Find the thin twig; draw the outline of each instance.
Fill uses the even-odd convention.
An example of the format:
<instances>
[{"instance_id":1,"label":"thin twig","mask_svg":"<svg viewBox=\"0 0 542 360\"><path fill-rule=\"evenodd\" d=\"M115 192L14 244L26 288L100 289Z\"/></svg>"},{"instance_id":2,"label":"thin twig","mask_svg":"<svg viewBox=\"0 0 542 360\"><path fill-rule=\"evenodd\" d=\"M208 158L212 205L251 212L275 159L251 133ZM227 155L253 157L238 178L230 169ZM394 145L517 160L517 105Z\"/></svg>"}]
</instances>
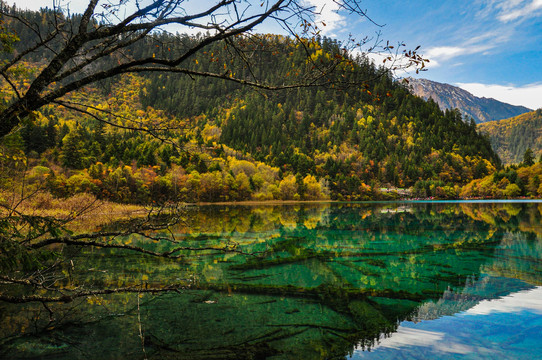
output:
<instances>
[{"instance_id":1,"label":"thin twig","mask_svg":"<svg viewBox=\"0 0 542 360\"><path fill-rule=\"evenodd\" d=\"M140 292L138 292L137 295L137 315L139 332L139 336L141 340L141 344L143 353L144 355L144 359L147 360L147 357L145 349L144 338L142 327L140 312Z\"/></svg>"}]
</instances>

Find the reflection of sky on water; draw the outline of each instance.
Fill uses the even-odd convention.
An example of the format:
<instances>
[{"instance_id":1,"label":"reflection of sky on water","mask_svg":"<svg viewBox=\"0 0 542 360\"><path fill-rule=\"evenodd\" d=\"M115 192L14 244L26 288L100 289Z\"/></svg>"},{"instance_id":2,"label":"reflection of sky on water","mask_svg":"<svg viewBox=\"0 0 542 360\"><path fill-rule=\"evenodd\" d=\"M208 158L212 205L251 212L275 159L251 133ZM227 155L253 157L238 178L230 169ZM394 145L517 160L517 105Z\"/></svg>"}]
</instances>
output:
<instances>
[{"instance_id":1,"label":"reflection of sky on water","mask_svg":"<svg viewBox=\"0 0 542 360\"><path fill-rule=\"evenodd\" d=\"M542 287L536 287L536 288L511 294L502 298L490 300L485 300L460 315L488 315L494 313L516 313L524 311L530 312L536 314L542 315Z\"/></svg>"},{"instance_id":2,"label":"reflection of sky on water","mask_svg":"<svg viewBox=\"0 0 542 360\"><path fill-rule=\"evenodd\" d=\"M407 321L402 322L397 332L386 338L380 340L379 344L369 351L355 350L352 359L542 359L542 287L537 287L533 289L517 292L501 298L490 300L484 300L470 309L452 316L445 316L439 319L415 323Z\"/></svg>"}]
</instances>

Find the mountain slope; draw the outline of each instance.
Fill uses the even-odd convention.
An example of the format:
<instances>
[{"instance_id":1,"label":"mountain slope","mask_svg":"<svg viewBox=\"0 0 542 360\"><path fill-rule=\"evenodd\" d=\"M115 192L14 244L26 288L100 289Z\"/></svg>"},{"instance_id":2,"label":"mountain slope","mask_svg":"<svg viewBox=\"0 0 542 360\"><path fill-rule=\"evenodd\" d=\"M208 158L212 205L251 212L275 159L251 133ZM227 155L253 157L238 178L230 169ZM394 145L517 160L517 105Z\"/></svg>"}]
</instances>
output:
<instances>
[{"instance_id":1,"label":"mountain slope","mask_svg":"<svg viewBox=\"0 0 542 360\"><path fill-rule=\"evenodd\" d=\"M447 84L440 83L425 79L420 79L408 78L409 85L408 86L412 93L427 100L431 98L438 104L441 109L451 109L458 108L464 117L472 117L476 123L483 123L489 121L505 119L512 117L531 111L532 110L522 106L516 106L501 102L491 98L479 97L473 95L467 91L457 87Z\"/></svg>"},{"instance_id":2,"label":"mountain slope","mask_svg":"<svg viewBox=\"0 0 542 360\"><path fill-rule=\"evenodd\" d=\"M360 190L360 184L389 184L400 187L411 186L421 180L433 180L448 183L463 182L487 172L499 162L488 141L477 134L476 127L463 121L461 115L453 111L441 111L436 103L425 101L411 94L388 73L373 67L365 58L352 59L352 66L341 70L340 77L355 86L338 89L328 86L293 89L277 92L258 92L226 82L200 78L192 79L169 74L151 74L140 98L144 106L154 106L180 117L204 115L205 121L198 124L201 129L206 125L218 128L220 133L219 141L231 148L252 154L255 159L280 168L283 173L308 174L329 179L331 193L345 197ZM261 63L252 70L269 78L284 79L306 64L298 51L306 51L287 39L270 35L264 40L275 50L275 54L267 52L258 53ZM306 47L318 64L326 64L339 49L330 39L323 38L320 43L311 43ZM217 64L202 56L194 58L194 65L204 71ZM220 48L207 50L216 57Z\"/></svg>"},{"instance_id":3,"label":"mountain slope","mask_svg":"<svg viewBox=\"0 0 542 360\"><path fill-rule=\"evenodd\" d=\"M415 187L422 196L454 196L458 186L491 173L501 164L487 138L478 134L474 123L465 122L457 111L442 111L435 102L427 102L413 95L384 69L375 67L368 59L343 53L340 43L328 38L298 41L279 35L261 34L258 42L249 42L243 36L226 43L212 44L190 58L186 65L190 71L202 73L225 73L249 81L256 79L270 84L299 83L316 72L319 85L276 91L259 90L223 79L187 76L177 73L144 73L110 79L69 96L93 109L106 109L97 119L89 115L73 114L54 106L45 108L16 135L11 151L23 152L37 164L46 165L56 176L47 176L50 191L58 197L85 190L118 201L146 203L150 200L217 201L260 199L277 200L332 198L342 200L364 200L373 198L380 187ZM156 33L132 45L126 50L134 56L149 58L157 51L186 51L197 38ZM49 55L35 52L36 61L28 63L28 67L44 65ZM105 58L101 61L106 66L116 58ZM28 42L32 34L20 34ZM38 168L36 177L48 169ZM11 87L3 83L6 95Z\"/></svg>"},{"instance_id":4,"label":"mountain slope","mask_svg":"<svg viewBox=\"0 0 542 360\"><path fill-rule=\"evenodd\" d=\"M479 128L481 132L488 134L492 145L495 150L505 164L518 163L522 161L524 153L529 147L532 149L536 159L542 154L542 109L507 119L480 124Z\"/></svg>"}]
</instances>

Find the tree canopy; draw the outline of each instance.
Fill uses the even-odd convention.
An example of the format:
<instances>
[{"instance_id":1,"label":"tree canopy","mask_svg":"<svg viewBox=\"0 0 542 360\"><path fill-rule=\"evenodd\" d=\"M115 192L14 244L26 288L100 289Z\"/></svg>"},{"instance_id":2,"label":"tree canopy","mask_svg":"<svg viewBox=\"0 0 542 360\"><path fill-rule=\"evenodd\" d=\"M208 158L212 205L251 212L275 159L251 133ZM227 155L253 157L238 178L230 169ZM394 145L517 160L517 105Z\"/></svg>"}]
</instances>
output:
<instances>
[{"instance_id":1,"label":"tree canopy","mask_svg":"<svg viewBox=\"0 0 542 360\"><path fill-rule=\"evenodd\" d=\"M242 59L242 66L251 68L255 48L240 48L233 40L240 37L255 44L259 43L259 36L255 33L258 25L268 21L276 21L288 35L302 44L304 40L318 35L322 25L314 20L320 9L297 0L265 0L258 4L242 0L222 0L194 11L182 0L156 0L144 6L138 1L100 2L96 0L90 0L84 14L69 15L58 7L42 10L42 17L33 21L18 15L15 9L0 2L0 13L3 19L11 24L16 23L33 34L32 40L26 41L1 64L0 76L11 85L12 94L4 97L5 107L0 110L0 138L4 137L20 124L22 119L47 104L54 103L85 112L85 104L70 103L65 96L90 84L126 73L173 72L193 76L220 78L246 85L270 89L312 86L329 82L327 78L339 64L348 61L348 57L338 53L325 67L314 63L303 76L287 81L264 82L249 71L244 77L236 76L236 69L226 66L219 71L210 72L192 68L188 66L195 55L204 51L207 46L221 42L232 58ZM165 43L151 43L156 51L137 54L129 50L134 44L147 41L152 35L176 26L204 31L205 35L180 47ZM29 81L19 85L17 76L24 70L24 60L44 48L48 54L42 61L42 66ZM342 10L361 17L367 17L357 0L332 1ZM358 41L347 40L341 47L345 55L355 48L363 48L369 38ZM414 51L404 51L401 55L407 58L406 66L423 64L423 59ZM5 34L2 41L4 50L10 50L14 39ZM384 45L383 50L400 54L393 46ZM311 56L307 51L307 61Z\"/></svg>"}]
</instances>

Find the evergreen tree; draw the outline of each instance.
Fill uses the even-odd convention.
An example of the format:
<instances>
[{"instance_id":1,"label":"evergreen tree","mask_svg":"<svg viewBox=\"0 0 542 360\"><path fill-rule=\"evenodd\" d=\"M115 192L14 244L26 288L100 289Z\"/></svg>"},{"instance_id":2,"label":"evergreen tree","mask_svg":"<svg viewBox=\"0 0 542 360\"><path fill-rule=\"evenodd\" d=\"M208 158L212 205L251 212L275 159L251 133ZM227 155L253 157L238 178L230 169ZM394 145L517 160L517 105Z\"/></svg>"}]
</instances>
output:
<instances>
[{"instance_id":1,"label":"evergreen tree","mask_svg":"<svg viewBox=\"0 0 542 360\"><path fill-rule=\"evenodd\" d=\"M64 137L60 157L63 166L74 169L83 169L85 166L85 157L87 154L87 148L84 142L84 130L81 125L77 125L76 129L71 131Z\"/></svg>"},{"instance_id":2,"label":"evergreen tree","mask_svg":"<svg viewBox=\"0 0 542 360\"><path fill-rule=\"evenodd\" d=\"M523 166L532 166L534 163L534 157L532 149L529 146L525 152L523 158L523 163L522 161Z\"/></svg>"}]
</instances>

